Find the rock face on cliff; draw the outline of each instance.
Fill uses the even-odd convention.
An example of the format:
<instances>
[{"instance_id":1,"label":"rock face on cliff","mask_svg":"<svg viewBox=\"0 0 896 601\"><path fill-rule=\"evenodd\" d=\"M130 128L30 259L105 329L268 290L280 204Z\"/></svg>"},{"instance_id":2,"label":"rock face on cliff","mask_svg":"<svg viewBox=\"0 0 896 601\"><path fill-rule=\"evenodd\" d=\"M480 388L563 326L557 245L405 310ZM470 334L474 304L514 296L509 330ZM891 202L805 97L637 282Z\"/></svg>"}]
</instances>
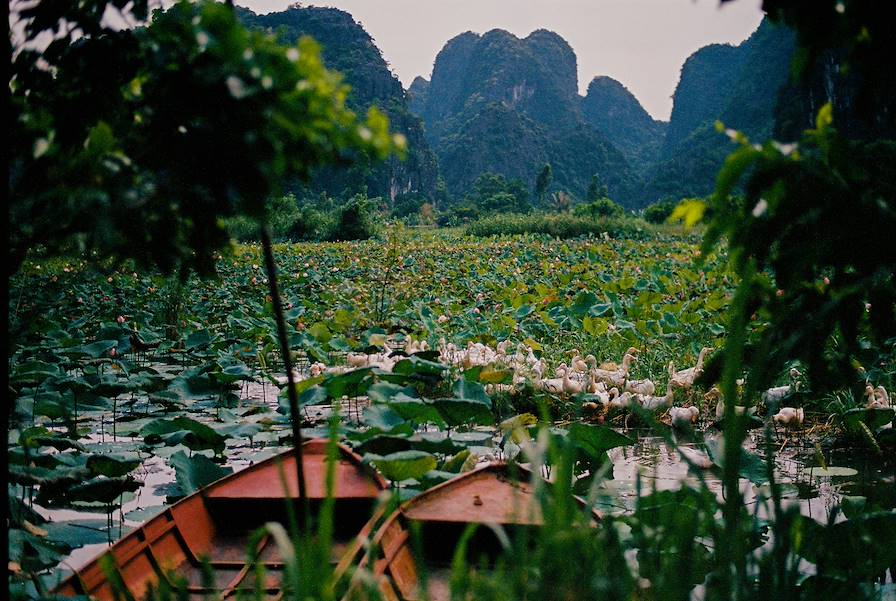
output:
<instances>
[{"instance_id":1,"label":"rock face on cliff","mask_svg":"<svg viewBox=\"0 0 896 601\"><path fill-rule=\"evenodd\" d=\"M361 115L374 104L389 117L391 130L404 134L408 141L408 153L404 161L393 158L384 163L370 164L363 162L348 170L325 169L316 174L308 186L307 193L326 192L332 195L352 194L366 188L369 195L393 199L401 194L418 194L429 197L434 194L438 173L436 160L425 137L421 121L409 110L407 97L398 79L394 76L368 33L346 12L331 8L293 7L284 11L258 15L247 9L239 8L239 15L245 26L277 33L283 41L291 43L306 35L315 39L321 46L325 66L341 73L351 89L347 104Z\"/></svg>"},{"instance_id":2,"label":"rock face on cliff","mask_svg":"<svg viewBox=\"0 0 896 601\"><path fill-rule=\"evenodd\" d=\"M416 115L421 115L425 109L428 98L430 82L422 77L418 76L413 81L407 91L408 105L411 112Z\"/></svg>"},{"instance_id":3,"label":"rock face on cliff","mask_svg":"<svg viewBox=\"0 0 896 601\"><path fill-rule=\"evenodd\" d=\"M650 116L631 92L621 83L609 77L603 76L594 78L589 85L586 96L582 99L582 112L587 122L619 149L637 172L643 171L656 160L665 136L668 123L655 120Z\"/></svg>"},{"instance_id":4,"label":"rock face on cliff","mask_svg":"<svg viewBox=\"0 0 896 601\"><path fill-rule=\"evenodd\" d=\"M576 56L567 42L553 32L538 29L523 40L503 30L492 30L483 35L467 32L450 40L436 58L431 81L417 80L411 90L415 109L425 122L427 138L439 158L441 171L450 192L456 196L464 195L482 172L492 172L520 179L532 188L539 172L546 163L552 164L555 186L583 198L593 174L597 173L615 198L625 202L631 198L634 186L632 172L626 158L610 141L585 119L578 90Z\"/></svg>"},{"instance_id":5,"label":"rock face on cliff","mask_svg":"<svg viewBox=\"0 0 896 601\"><path fill-rule=\"evenodd\" d=\"M752 139L765 140L773 134L782 90L788 82L795 41L792 30L764 21L753 35L738 46L713 44L700 49L688 58L683 67L673 100L673 110L657 163L648 174L644 197L648 201L668 196L676 198L709 194L714 188L715 176L732 148L731 141L715 130L715 122L720 121L726 126L743 132Z\"/></svg>"}]
</instances>

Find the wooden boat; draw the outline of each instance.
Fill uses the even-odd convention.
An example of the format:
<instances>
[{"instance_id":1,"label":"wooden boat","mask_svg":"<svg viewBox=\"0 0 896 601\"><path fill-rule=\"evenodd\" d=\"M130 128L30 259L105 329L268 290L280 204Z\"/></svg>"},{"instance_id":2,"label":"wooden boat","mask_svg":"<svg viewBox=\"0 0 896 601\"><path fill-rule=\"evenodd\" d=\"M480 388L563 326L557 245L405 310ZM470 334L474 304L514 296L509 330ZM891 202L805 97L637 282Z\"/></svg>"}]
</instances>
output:
<instances>
[{"instance_id":1,"label":"wooden boat","mask_svg":"<svg viewBox=\"0 0 896 601\"><path fill-rule=\"evenodd\" d=\"M264 566L266 577L263 583L256 583L256 570L247 563L247 550L254 533L267 522L276 521L288 528L288 504L296 501L298 486L294 451L290 450L221 479L171 506L137 530L122 539L58 586L54 593L64 596L87 595L101 601L111 601L117 598L102 566L110 558L130 596L139 600L163 578L186 580L188 599L208 598L210 594L222 600L261 589L268 599L279 599L284 563L275 543L267 535L257 543L258 563ZM343 570L355 560L362 550L362 543L375 527L374 513L380 493L388 487L382 476L361 463L361 458L343 445L338 445L338 461L335 466L333 494L335 498L333 559ZM306 488L313 514L326 497L327 454L328 440L316 439L303 443L303 463ZM206 571L211 566L211 587Z\"/></svg>"},{"instance_id":2,"label":"wooden boat","mask_svg":"<svg viewBox=\"0 0 896 601\"><path fill-rule=\"evenodd\" d=\"M446 601L451 598L449 589L450 565L458 541L469 524L500 525L507 531L522 528L538 528L544 524L541 506L532 484L513 477L507 464L493 462L434 487L401 505L378 529L372 540L372 554L361 559L358 566L372 571L384 601L416 601L423 598L432 601ZM502 545L491 528L479 528L469 542L468 548L493 559L500 551ZM419 528L422 547L416 554L411 546L411 530ZM591 511L591 525L596 527L601 517L597 511ZM518 475L530 479L531 472L517 467ZM422 591L421 569L426 573L426 591ZM359 584L355 581L352 592L357 593ZM578 505L584 508L584 502L576 498Z\"/></svg>"}]
</instances>

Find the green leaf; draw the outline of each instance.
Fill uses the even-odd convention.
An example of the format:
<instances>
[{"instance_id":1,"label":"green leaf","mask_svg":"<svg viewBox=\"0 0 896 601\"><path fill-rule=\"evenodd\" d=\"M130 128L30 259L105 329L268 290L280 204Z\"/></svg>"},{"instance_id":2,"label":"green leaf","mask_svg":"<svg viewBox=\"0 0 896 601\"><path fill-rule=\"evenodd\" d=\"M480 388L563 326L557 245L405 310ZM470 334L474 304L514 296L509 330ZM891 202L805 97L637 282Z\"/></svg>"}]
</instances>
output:
<instances>
[{"instance_id":1,"label":"green leaf","mask_svg":"<svg viewBox=\"0 0 896 601\"><path fill-rule=\"evenodd\" d=\"M410 401L420 401L417 397L416 393L412 387L404 387L388 382L377 382L368 389L368 396L372 403L387 403L395 401L399 402Z\"/></svg>"},{"instance_id":2,"label":"green leaf","mask_svg":"<svg viewBox=\"0 0 896 601\"><path fill-rule=\"evenodd\" d=\"M185 340L185 348L188 350L198 350L206 347L212 342L212 337L208 330L203 329L191 333Z\"/></svg>"},{"instance_id":3,"label":"green leaf","mask_svg":"<svg viewBox=\"0 0 896 601\"><path fill-rule=\"evenodd\" d=\"M849 429L856 431L860 428L859 422L863 422L873 432L882 427L892 422L896 413L893 407L880 407L867 409L862 407L847 410L843 415L844 421Z\"/></svg>"},{"instance_id":4,"label":"green leaf","mask_svg":"<svg viewBox=\"0 0 896 601\"><path fill-rule=\"evenodd\" d=\"M362 414L362 423L372 428L378 428L383 431L390 431L395 427L405 423L406 420L390 407L382 405L374 405L365 408Z\"/></svg>"},{"instance_id":5,"label":"green leaf","mask_svg":"<svg viewBox=\"0 0 896 601\"><path fill-rule=\"evenodd\" d=\"M89 344L74 348L73 350L92 358L99 358L108 353L109 350L118 344L118 340L101 340Z\"/></svg>"},{"instance_id":6,"label":"green leaf","mask_svg":"<svg viewBox=\"0 0 896 601\"><path fill-rule=\"evenodd\" d=\"M830 478L835 477L851 477L857 475L858 471L854 468L835 466L829 466L825 467L813 467L809 468L808 472L810 476L819 477L826 477Z\"/></svg>"},{"instance_id":7,"label":"green leaf","mask_svg":"<svg viewBox=\"0 0 896 601\"><path fill-rule=\"evenodd\" d=\"M447 370L447 366L438 363L422 359L416 356L412 356L407 359L403 359L394 365L393 370L394 373L404 375L418 375L430 378L436 377L441 378Z\"/></svg>"},{"instance_id":8,"label":"green leaf","mask_svg":"<svg viewBox=\"0 0 896 601\"><path fill-rule=\"evenodd\" d=\"M399 482L410 479L420 479L424 474L437 467L437 462L434 456L423 451L409 450L383 456L375 455L366 455L363 461L371 463L382 473L384 477L393 482Z\"/></svg>"},{"instance_id":9,"label":"green leaf","mask_svg":"<svg viewBox=\"0 0 896 601\"><path fill-rule=\"evenodd\" d=\"M141 428L140 433L148 444L163 443L167 446L182 444L193 450L212 449L218 452L223 451L226 438L208 426L186 417L179 417L171 420L157 419L148 423Z\"/></svg>"},{"instance_id":10,"label":"green leaf","mask_svg":"<svg viewBox=\"0 0 896 601\"><path fill-rule=\"evenodd\" d=\"M572 303L569 307L569 311L580 318L590 314L595 316L600 315L597 313L592 313L592 311L598 304L598 299L592 292L581 291L574 299Z\"/></svg>"},{"instance_id":11,"label":"green leaf","mask_svg":"<svg viewBox=\"0 0 896 601\"><path fill-rule=\"evenodd\" d=\"M10 376L10 382L15 384L22 383L40 383L50 377L62 376L62 371L58 365L41 361L28 361L15 365Z\"/></svg>"},{"instance_id":12,"label":"green leaf","mask_svg":"<svg viewBox=\"0 0 896 601\"><path fill-rule=\"evenodd\" d=\"M72 503L73 501L111 503L125 492L133 492L141 488L141 483L129 477L109 477L101 475L71 487L64 492L64 499Z\"/></svg>"},{"instance_id":13,"label":"green leaf","mask_svg":"<svg viewBox=\"0 0 896 601\"><path fill-rule=\"evenodd\" d=\"M366 395L371 382L372 368L365 368L356 369L340 374L334 375L327 377L321 385L325 388L330 399L339 399L345 396L352 397Z\"/></svg>"},{"instance_id":14,"label":"green leaf","mask_svg":"<svg viewBox=\"0 0 896 601\"><path fill-rule=\"evenodd\" d=\"M452 427L464 424L493 424L495 420L490 407L478 400L473 400L452 398L434 399L432 403L445 423Z\"/></svg>"},{"instance_id":15,"label":"green leaf","mask_svg":"<svg viewBox=\"0 0 896 601\"><path fill-rule=\"evenodd\" d=\"M492 407L492 401L486 392L484 386L476 382L471 382L464 379L460 379L453 385L452 392L457 398L479 402L490 408Z\"/></svg>"},{"instance_id":16,"label":"green leaf","mask_svg":"<svg viewBox=\"0 0 896 601\"><path fill-rule=\"evenodd\" d=\"M607 427L580 423L572 423L568 430L570 440L580 449L593 458L601 458L606 451L614 448L634 444L634 440Z\"/></svg>"},{"instance_id":17,"label":"green leaf","mask_svg":"<svg viewBox=\"0 0 896 601\"><path fill-rule=\"evenodd\" d=\"M669 222L683 222L686 227L690 228L702 221L707 205L704 201L695 199L685 199L679 203L673 211L669 218Z\"/></svg>"},{"instance_id":18,"label":"green leaf","mask_svg":"<svg viewBox=\"0 0 896 601\"><path fill-rule=\"evenodd\" d=\"M255 376L252 370L244 363L240 362L229 365L218 372L212 372L212 376L221 384L231 384L240 381L255 381Z\"/></svg>"},{"instance_id":19,"label":"green leaf","mask_svg":"<svg viewBox=\"0 0 896 601\"><path fill-rule=\"evenodd\" d=\"M137 457L118 454L95 454L88 457L86 463L86 467L92 474L113 477L123 476L129 473L135 469L141 464L141 460Z\"/></svg>"},{"instance_id":20,"label":"green leaf","mask_svg":"<svg viewBox=\"0 0 896 601\"><path fill-rule=\"evenodd\" d=\"M36 572L57 565L64 555L71 551L71 547L61 542L47 540L17 528L8 529L8 560L17 562L25 571Z\"/></svg>"},{"instance_id":21,"label":"green leaf","mask_svg":"<svg viewBox=\"0 0 896 601\"><path fill-rule=\"evenodd\" d=\"M199 454L188 457L182 450L171 456L169 462L175 469L176 481L184 495L188 495L234 472L231 467L224 467L212 462L209 458Z\"/></svg>"},{"instance_id":22,"label":"green leaf","mask_svg":"<svg viewBox=\"0 0 896 601\"><path fill-rule=\"evenodd\" d=\"M357 453L366 454L372 453L380 455L394 453L411 449L411 442L410 437L384 434L378 434L365 440L355 449Z\"/></svg>"},{"instance_id":23,"label":"green leaf","mask_svg":"<svg viewBox=\"0 0 896 601\"><path fill-rule=\"evenodd\" d=\"M508 383L512 380L513 372L507 369L498 369L490 365L482 368L481 369L478 374L478 381L487 384L495 384ZM465 379L469 379L466 375L473 370L468 370L465 372Z\"/></svg>"},{"instance_id":24,"label":"green leaf","mask_svg":"<svg viewBox=\"0 0 896 601\"><path fill-rule=\"evenodd\" d=\"M110 532L106 520L89 520L77 520L54 522L48 522L41 526L48 534L48 539L61 542L71 547L76 548L92 544L106 543L119 537L117 525ZM123 527L122 535L127 534L131 527Z\"/></svg>"}]
</instances>

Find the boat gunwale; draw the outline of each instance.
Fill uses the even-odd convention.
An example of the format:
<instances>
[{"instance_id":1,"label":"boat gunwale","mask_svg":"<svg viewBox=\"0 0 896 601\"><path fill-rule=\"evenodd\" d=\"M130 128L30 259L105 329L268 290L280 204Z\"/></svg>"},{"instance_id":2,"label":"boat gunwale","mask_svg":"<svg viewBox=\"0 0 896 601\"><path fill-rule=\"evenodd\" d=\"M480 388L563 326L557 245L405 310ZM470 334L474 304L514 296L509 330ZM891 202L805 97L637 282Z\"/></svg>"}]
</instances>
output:
<instances>
[{"instance_id":1,"label":"boat gunwale","mask_svg":"<svg viewBox=\"0 0 896 601\"><path fill-rule=\"evenodd\" d=\"M179 539L186 560L193 564L199 561L176 522L175 513L198 499L204 502L211 498L209 492L215 488L269 467L276 462L295 458L293 447L212 482L170 505L165 506L163 510L123 537L98 553L78 569L73 569L71 574L50 589L51 594L66 596L61 589L71 586L75 594L91 596L89 590L101 587L103 581L108 581L107 576L90 587L84 584L83 573L94 569L104 557L111 555L116 547L136 541L136 545L125 554L122 561L113 556L116 571L142 553L146 553L157 577L162 577L159 563L151 544L170 532ZM387 490L389 485L383 476L369 465L364 463L361 457L345 444L336 441L337 461L343 459L366 475L381 492ZM331 439L317 437L303 441L303 460L323 456L326 463ZM367 520L355 539L355 543L361 542L356 538L362 535L369 536L371 521ZM163 526L150 537L146 531L160 522ZM299 498L288 491L281 500L286 501ZM352 557L357 555L359 545L353 543L350 547ZM256 562L261 565L278 564L283 562ZM208 514L208 507L203 510ZM341 497L333 496L335 500ZM308 452L313 449L317 452Z\"/></svg>"},{"instance_id":2,"label":"boat gunwale","mask_svg":"<svg viewBox=\"0 0 896 601\"><path fill-rule=\"evenodd\" d=\"M435 522L439 520L417 520L408 515L408 510L430 498L438 495L446 489L453 488L485 472L492 472L499 476L509 476L509 468L512 464L519 474L529 475L529 481L534 480L535 472L524 466L503 461L491 461L439 484L402 503L379 527L371 540L370 550L357 565L359 569L368 568L376 579L380 579L380 587L387 583L394 594L396 590L401 591L401 587L395 579L386 574L399 552L409 544L408 522ZM383 548L382 540L395 522L402 531L397 540L391 544L389 549ZM592 527L596 527L602 520L602 514L596 509L591 507L590 512L593 519ZM587 501L576 494L571 496L582 508L587 507ZM488 525L498 523L486 521L480 522L468 521L459 523ZM513 486L526 483L522 478L517 481L509 479L507 483ZM542 482L550 487L554 484L541 477ZM543 525L519 524L521 526L543 527ZM399 599L406 599L403 593L399 593ZM504 525L517 525L508 522Z\"/></svg>"}]
</instances>

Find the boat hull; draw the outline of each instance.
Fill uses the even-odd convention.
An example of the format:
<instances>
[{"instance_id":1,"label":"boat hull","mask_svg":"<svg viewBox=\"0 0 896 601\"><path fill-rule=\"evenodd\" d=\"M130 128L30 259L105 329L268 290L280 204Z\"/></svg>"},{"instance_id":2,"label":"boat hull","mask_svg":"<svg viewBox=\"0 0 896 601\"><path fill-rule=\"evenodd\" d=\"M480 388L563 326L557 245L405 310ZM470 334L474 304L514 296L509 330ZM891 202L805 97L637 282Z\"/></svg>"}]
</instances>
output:
<instances>
[{"instance_id":1,"label":"boat hull","mask_svg":"<svg viewBox=\"0 0 896 601\"><path fill-rule=\"evenodd\" d=\"M448 601L451 597L449 588L450 568L457 544L470 524L501 527L505 532L538 529L545 524L540 502L528 471L502 463L493 463L443 483L406 502L378 528L373 538L371 554L361 560L360 567L372 571L380 596L386 601L414 601L424 598L430 601ZM501 553L503 545L492 529L487 527L478 529L467 542L467 549L476 553L477 557L468 559L495 558ZM597 526L601 514L591 510L591 526ZM420 548L412 547L414 533L419 534ZM357 594L361 583L355 581L352 593ZM584 509L584 503L576 498L576 503Z\"/></svg>"},{"instance_id":2,"label":"boat hull","mask_svg":"<svg viewBox=\"0 0 896 601\"><path fill-rule=\"evenodd\" d=\"M290 515L297 511L297 474L294 451L290 450L222 479L169 507L140 528L122 539L59 585L54 592L63 596L87 595L101 601L114 601L116 589L123 589L135 599L143 598L164 579L172 588L187 592L188 598L207 598L210 593L222 599L240 594L262 592L269 598L279 598L285 565L276 543L263 530L264 523L279 522L289 531ZM375 509L387 484L379 474L361 463L361 458L342 445L338 445L333 481L334 529L333 561L344 570L362 550L362 541L374 528ZM303 444L303 467L308 498L314 515L327 496L328 441L317 439ZM250 563L250 544L257 559ZM264 581L257 581L261 572Z\"/></svg>"}]
</instances>

